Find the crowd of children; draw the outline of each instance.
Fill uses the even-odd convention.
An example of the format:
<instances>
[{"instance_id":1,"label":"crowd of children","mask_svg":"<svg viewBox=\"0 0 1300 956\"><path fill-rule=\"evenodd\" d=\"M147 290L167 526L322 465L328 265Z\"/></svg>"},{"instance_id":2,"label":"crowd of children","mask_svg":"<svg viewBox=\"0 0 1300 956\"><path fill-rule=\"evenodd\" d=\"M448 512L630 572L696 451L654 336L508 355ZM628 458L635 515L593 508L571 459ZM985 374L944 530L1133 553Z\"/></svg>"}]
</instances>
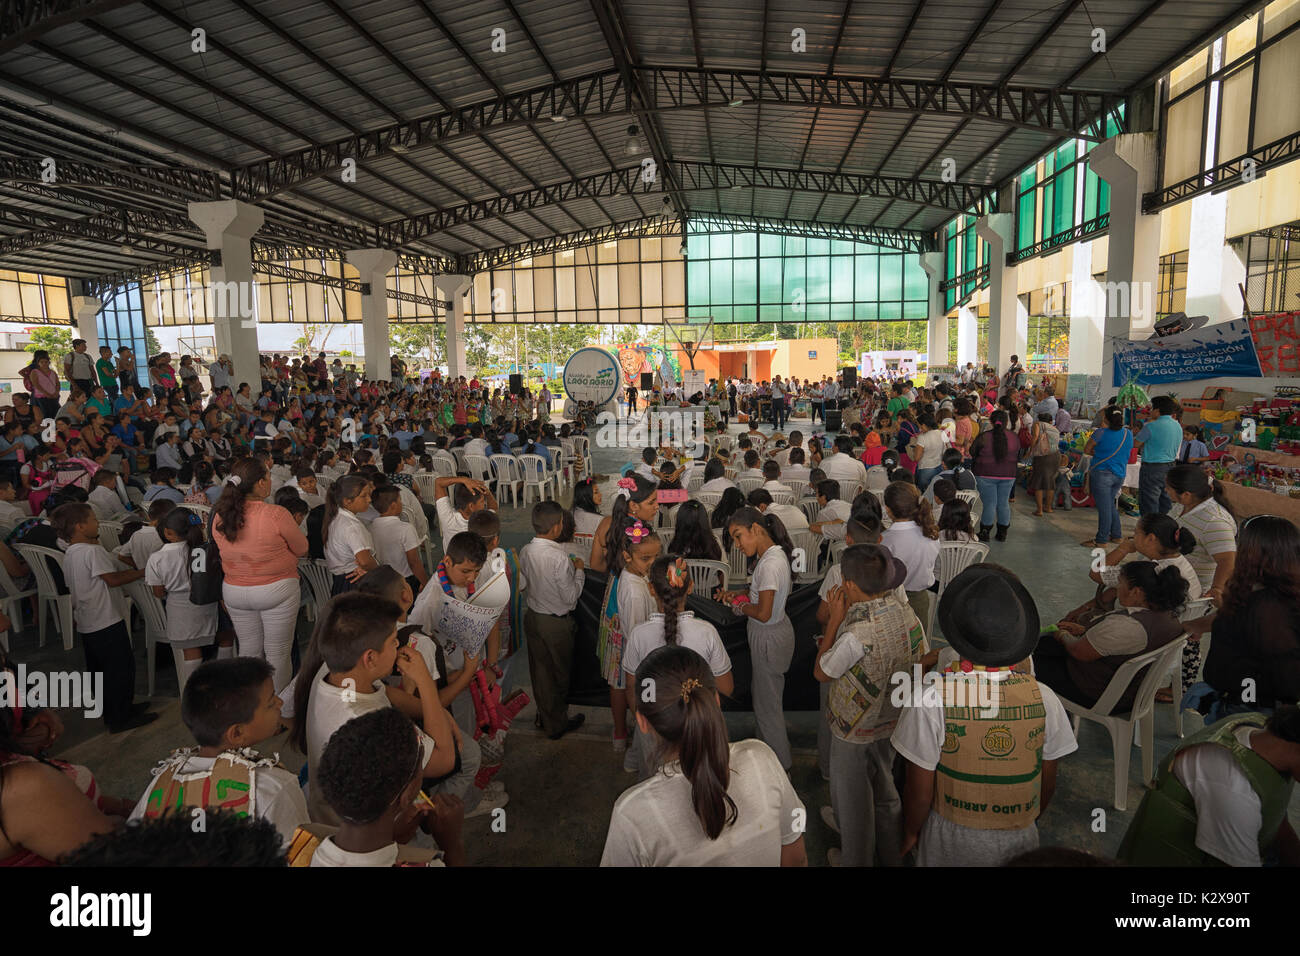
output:
<instances>
[{"instance_id":1,"label":"crowd of children","mask_svg":"<svg viewBox=\"0 0 1300 956\"><path fill-rule=\"evenodd\" d=\"M849 396L862 418L832 444L800 434L719 431L693 459L670 447L648 448L609 483L575 474L570 508L545 497L530 508L531 538L518 552L502 547L499 498L507 481L468 477L456 455L534 454L555 465L572 464L581 422L554 427L544 407L489 394L475 382L288 387L271 381L255 402L227 401L229 388L192 408L189 394L141 411L133 395L121 418L155 449L143 495L128 494L120 472L93 461L83 485L51 476L78 436L31 449L17 480L0 479L0 523L11 527L7 543L61 548L60 572L89 670L105 674L104 718L110 732L129 731L154 717L134 701L135 668L124 589L162 601L191 745L164 757L134 808L93 793L93 781L44 757L55 734L47 716L27 713L0 727L0 774L7 778L55 768L35 781L61 814L52 837L32 837L23 806L0 794L0 862L112 853L112 816L160 827L180 809L234 810L273 826L283 858L295 866L464 865L463 820L505 808L499 737L490 733L509 670L527 665L540 733L556 742L584 724L568 707L584 592L600 591L594 663L609 689L613 749L637 780L612 807L603 865L805 865L806 810L789 779L793 761L783 700L799 642L789 606L799 585L817 579L819 635L809 674L821 687L818 760L832 797L819 816L840 837L832 865L998 865L1038 846L1036 823L1054 795L1057 762L1077 748L1058 696L1079 697L1075 622L1061 622L1065 651L1043 633L1033 599L1015 574L991 562L972 566L937 591L940 548L991 537L972 525L968 493L981 487L979 429L970 400L896 383L888 400ZM251 640L227 604L198 598L215 543L256 534L230 516L268 508L306 543L287 557L323 563L328 593L305 592L316 622L306 649ZM1148 559L1096 574L1119 594L1124 620L1111 622L1111 660L1133 653L1189 596L1191 536L1154 514L1105 563L1115 566L1133 551ZM716 601L745 626L755 739L730 740L720 701L742 692L719 629L689 608L692 600ZM1274 769L1299 765L1296 721L1282 712L1255 741ZM898 675L934 676L941 694L922 706L900 705L890 691ZM255 748L285 731L306 765L297 777ZM115 554L101 546L100 521L123 523ZM701 561L743 568L741 589ZM426 566L426 537L441 541L440 558Z\"/></svg>"}]
</instances>

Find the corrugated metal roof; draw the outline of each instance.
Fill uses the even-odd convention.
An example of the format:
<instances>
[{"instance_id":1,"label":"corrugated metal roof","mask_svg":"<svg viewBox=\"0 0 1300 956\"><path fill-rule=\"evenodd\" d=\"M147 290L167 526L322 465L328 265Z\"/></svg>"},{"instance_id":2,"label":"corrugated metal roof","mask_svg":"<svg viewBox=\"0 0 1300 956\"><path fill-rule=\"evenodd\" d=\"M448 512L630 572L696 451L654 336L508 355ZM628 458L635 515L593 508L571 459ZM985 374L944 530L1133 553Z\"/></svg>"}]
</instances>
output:
<instances>
[{"instance_id":1,"label":"corrugated metal roof","mask_svg":"<svg viewBox=\"0 0 1300 956\"><path fill-rule=\"evenodd\" d=\"M454 135L361 157L353 184L331 162L318 175L299 177L293 161L274 167L290 177L288 187L262 199L276 225L306 228L321 246L342 243L343 225L368 227L427 214L462 212L456 225L411 239L410 252L465 254L664 214L671 178L661 170L652 192L611 192L603 173L637 166L642 158L936 179L943 159L954 158L963 182L990 186L1008 178L1057 140L1057 135L978 119L777 101L778 80L764 87L761 105L743 91L762 69L816 77L891 77L911 80L1078 88L1121 94L1243 9L1239 0L665 0L160 0L144 0L56 27L4 53L0 68L0 159L56 157L63 161L250 168L308 148L481 106ZM760 187L688 189L675 199L686 209L932 230L952 212L903 200ZM120 210L184 211L184 198L111 185L57 184L58 194L11 182L0 184L3 202L67 219ZM572 101L558 101L568 121L526 120L515 111L519 94L602 74L607 92L625 77L648 89L651 68L681 70L653 88L660 109L643 114L625 86L600 109L599 89L575 117ZM158 256L122 253L119 243L86 237L18 250L0 264L92 276L136 267ZM520 208L476 205L576 179L586 184L563 199ZM689 89L701 85L711 105L675 107L664 98ZM712 86L697 68L743 74L735 87ZM1122 52L1102 57L1091 49L1097 28ZM0 218L0 240L26 232L21 223ZM207 52L191 51L191 29L206 30ZM637 151L626 150L630 124L637 124ZM201 246L193 228L171 238ZM611 43L610 33L626 36L627 51Z\"/></svg>"}]
</instances>

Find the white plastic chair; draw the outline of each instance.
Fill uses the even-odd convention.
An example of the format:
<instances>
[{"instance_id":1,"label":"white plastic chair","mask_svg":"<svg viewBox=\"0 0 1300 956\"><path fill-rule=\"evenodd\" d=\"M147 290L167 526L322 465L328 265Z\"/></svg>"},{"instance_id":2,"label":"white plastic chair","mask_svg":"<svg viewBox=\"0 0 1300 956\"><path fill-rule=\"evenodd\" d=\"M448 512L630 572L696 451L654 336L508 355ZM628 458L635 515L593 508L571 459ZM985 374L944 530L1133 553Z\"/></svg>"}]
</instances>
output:
<instances>
[{"instance_id":1,"label":"white plastic chair","mask_svg":"<svg viewBox=\"0 0 1300 956\"><path fill-rule=\"evenodd\" d=\"M793 506L797 500L795 495L791 492L773 491L770 492L774 504L788 505Z\"/></svg>"},{"instance_id":2,"label":"white plastic chair","mask_svg":"<svg viewBox=\"0 0 1300 956\"><path fill-rule=\"evenodd\" d=\"M0 566L0 605L9 619L14 633L22 633L22 611L24 600L38 593L37 588L22 590L1 563ZM8 645L4 637L0 637L0 646L8 651Z\"/></svg>"},{"instance_id":3,"label":"white plastic chair","mask_svg":"<svg viewBox=\"0 0 1300 956\"><path fill-rule=\"evenodd\" d=\"M831 539L827 555L826 568L838 563L847 546L847 541L843 538L839 539Z\"/></svg>"},{"instance_id":4,"label":"white plastic chair","mask_svg":"<svg viewBox=\"0 0 1300 956\"><path fill-rule=\"evenodd\" d=\"M310 613L309 619L318 618L321 610L330 601L332 586L332 582L323 559L314 559L304 558L297 563L301 578L306 581L314 603L314 608L309 609Z\"/></svg>"},{"instance_id":5,"label":"white plastic chair","mask_svg":"<svg viewBox=\"0 0 1300 956\"><path fill-rule=\"evenodd\" d=\"M132 504L139 508L143 503L143 491L133 485L127 485L127 494Z\"/></svg>"},{"instance_id":6,"label":"white plastic chair","mask_svg":"<svg viewBox=\"0 0 1300 956\"><path fill-rule=\"evenodd\" d=\"M804 571L793 571L794 583L799 585L816 582L820 579L818 568L821 538L807 529L789 530L789 535L795 550L792 558L797 559L799 551L803 550L805 563Z\"/></svg>"},{"instance_id":7,"label":"white plastic chair","mask_svg":"<svg viewBox=\"0 0 1300 956\"><path fill-rule=\"evenodd\" d=\"M39 634L39 646L44 646L45 640L47 608L53 607L57 624L61 632L65 650L72 650L75 634L72 610L72 598L70 593L59 593L49 562L53 562L63 572L63 552L43 546L18 544L15 548L32 570L37 580Z\"/></svg>"},{"instance_id":8,"label":"white plastic chair","mask_svg":"<svg viewBox=\"0 0 1300 956\"><path fill-rule=\"evenodd\" d=\"M692 495L711 512L719 503L723 494L718 492L697 492Z\"/></svg>"},{"instance_id":9,"label":"white plastic chair","mask_svg":"<svg viewBox=\"0 0 1300 956\"><path fill-rule=\"evenodd\" d=\"M989 545L979 542L941 541L935 569L939 589L930 603L929 619L926 623L926 632L930 637L934 637L934 624L937 612L937 607L944 590L953 579L972 564L981 562L986 558L989 551Z\"/></svg>"},{"instance_id":10,"label":"white plastic chair","mask_svg":"<svg viewBox=\"0 0 1300 956\"><path fill-rule=\"evenodd\" d=\"M435 472L425 473L419 473L413 476L413 482L416 487L423 502L433 503L436 496L436 480L440 476L436 469L437 458L435 461Z\"/></svg>"},{"instance_id":11,"label":"white plastic chair","mask_svg":"<svg viewBox=\"0 0 1300 956\"><path fill-rule=\"evenodd\" d=\"M471 478L489 484L493 481L492 470L488 458L484 456L466 454L464 458Z\"/></svg>"},{"instance_id":12,"label":"white plastic chair","mask_svg":"<svg viewBox=\"0 0 1300 956\"><path fill-rule=\"evenodd\" d=\"M531 493L535 490L537 494L538 500L544 500L549 496L552 500L557 497L553 488L544 459L537 455L520 455L518 462L522 469L524 485L524 503L526 507L531 502Z\"/></svg>"},{"instance_id":13,"label":"white plastic chair","mask_svg":"<svg viewBox=\"0 0 1300 956\"><path fill-rule=\"evenodd\" d=\"M590 474L591 468L591 462L589 440L586 436L578 435L571 438L574 448L575 457L583 463L583 468L585 473Z\"/></svg>"},{"instance_id":14,"label":"white plastic chair","mask_svg":"<svg viewBox=\"0 0 1300 956\"><path fill-rule=\"evenodd\" d=\"M820 512L821 507L816 498L806 498L798 501L798 505L805 515L810 524L814 522L818 513Z\"/></svg>"},{"instance_id":15,"label":"white plastic chair","mask_svg":"<svg viewBox=\"0 0 1300 956\"><path fill-rule=\"evenodd\" d=\"M688 494L695 494L702 486L704 482L703 470L697 467L691 470L691 472L687 478L686 487Z\"/></svg>"},{"instance_id":16,"label":"white plastic chair","mask_svg":"<svg viewBox=\"0 0 1300 956\"><path fill-rule=\"evenodd\" d=\"M656 534L660 539L662 547L662 553L667 553L670 544L676 533L675 528L670 524L656 528Z\"/></svg>"},{"instance_id":17,"label":"white plastic chair","mask_svg":"<svg viewBox=\"0 0 1300 956\"><path fill-rule=\"evenodd\" d=\"M958 490L956 493L956 499L966 502L973 512L979 499L979 495L977 491L971 490Z\"/></svg>"},{"instance_id":18,"label":"white plastic chair","mask_svg":"<svg viewBox=\"0 0 1300 956\"><path fill-rule=\"evenodd\" d=\"M687 564L692 580L692 594L702 598L711 598L715 589L719 587L727 588L729 567L727 562L702 559L687 559Z\"/></svg>"},{"instance_id":19,"label":"white plastic chair","mask_svg":"<svg viewBox=\"0 0 1300 956\"><path fill-rule=\"evenodd\" d=\"M748 557L736 543L733 538L730 549L724 551L724 556L728 565L728 590L748 583L750 576L748 568ZM719 528L715 533L718 538L722 545L722 532Z\"/></svg>"},{"instance_id":20,"label":"white plastic chair","mask_svg":"<svg viewBox=\"0 0 1300 956\"><path fill-rule=\"evenodd\" d=\"M469 469L463 447L450 449L450 453L456 463L455 474L469 474Z\"/></svg>"},{"instance_id":21,"label":"white plastic chair","mask_svg":"<svg viewBox=\"0 0 1300 956\"><path fill-rule=\"evenodd\" d=\"M1154 699L1157 688L1164 682L1168 668L1179 661L1187 639L1185 634L1163 647L1131 658L1120 667L1095 705L1089 708L1073 702L1058 693L1061 703L1073 717L1073 727L1077 739L1081 718L1103 724L1111 735L1115 767L1114 808L1121 811L1126 810L1131 749L1135 742L1142 748L1143 782L1151 782L1154 771ZM1134 678L1144 667L1146 671L1141 681L1130 713L1115 715L1110 713ZM1134 738L1140 733L1140 742Z\"/></svg>"},{"instance_id":22,"label":"white plastic chair","mask_svg":"<svg viewBox=\"0 0 1300 956\"><path fill-rule=\"evenodd\" d=\"M499 500L504 504L504 493L508 492L513 506L519 506L523 489L524 476L519 461L511 454L497 454L490 457L491 466L494 470L497 490L496 494Z\"/></svg>"},{"instance_id":23,"label":"white plastic chair","mask_svg":"<svg viewBox=\"0 0 1300 956\"><path fill-rule=\"evenodd\" d=\"M793 493L795 502L797 502L803 498L807 489L808 483L806 480L789 480L782 478L782 483L789 487Z\"/></svg>"},{"instance_id":24,"label":"white plastic chair","mask_svg":"<svg viewBox=\"0 0 1300 956\"><path fill-rule=\"evenodd\" d=\"M455 477L458 470L458 462L452 454L444 449L433 453L431 456L435 477ZM430 483L431 493L432 494L432 483Z\"/></svg>"},{"instance_id":25,"label":"white plastic chair","mask_svg":"<svg viewBox=\"0 0 1300 956\"><path fill-rule=\"evenodd\" d=\"M747 496L752 491L762 486L763 479L750 477L752 478L742 478L737 481L737 484L742 493Z\"/></svg>"},{"instance_id":26,"label":"white plastic chair","mask_svg":"<svg viewBox=\"0 0 1300 956\"><path fill-rule=\"evenodd\" d=\"M99 538L101 546L111 553L120 545L120 536L124 526L123 522L105 519L99 522Z\"/></svg>"},{"instance_id":27,"label":"white plastic chair","mask_svg":"<svg viewBox=\"0 0 1300 956\"><path fill-rule=\"evenodd\" d=\"M155 692L156 660L155 646L159 641L166 642L167 626L165 606L142 578L124 585L123 589L139 612L145 625L145 639L147 670L148 693L151 698Z\"/></svg>"}]
</instances>

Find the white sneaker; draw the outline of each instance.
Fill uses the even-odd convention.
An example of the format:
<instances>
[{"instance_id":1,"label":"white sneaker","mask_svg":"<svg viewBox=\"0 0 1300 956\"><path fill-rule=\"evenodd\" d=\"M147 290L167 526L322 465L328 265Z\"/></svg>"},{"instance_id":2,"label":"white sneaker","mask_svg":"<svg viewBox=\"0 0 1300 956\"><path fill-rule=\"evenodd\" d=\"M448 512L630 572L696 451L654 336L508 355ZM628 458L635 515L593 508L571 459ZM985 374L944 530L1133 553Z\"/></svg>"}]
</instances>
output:
<instances>
[{"instance_id":1,"label":"white sneaker","mask_svg":"<svg viewBox=\"0 0 1300 956\"><path fill-rule=\"evenodd\" d=\"M829 806L822 806L820 809L820 814L823 821L834 832L839 833L840 830L835 818L833 807Z\"/></svg>"},{"instance_id":2,"label":"white sneaker","mask_svg":"<svg viewBox=\"0 0 1300 956\"><path fill-rule=\"evenodd\" d=\"M628 773L637 773L640 769L640 760L638 752L632 748L628 748L624 755L623 764L623 770Z\"/></svg>"},{"instance_id":3,"label":"white sneaker","mask_svg":"<svg viewBox=\"0 0 1300 956\"><path fill-rule=\"evenodd\" d=\"M612 741L613 745L613 750L617 753L622 753L628 750L628 737L614 737Z\"/></svg>"},{"instance_id":4,"label":"white sneaker","mask_svg":"<svg viewBox=\"0 0 1300 956\"><path fill-rule=\"evenodd\" d=\"M503 793L505 788L503 783L496 779L490 780L484 792L490 794L495 793Z\"/></svg>"},{"instance_id":5,"label":"white sneaker","mask_svg":"<svg viewBox=\"0 0 1300 956\"><path fill-rule=\"evenodd\" d=\"M490 813L495 810L506 806L509 800L509 795L503 791L496 793L487 790L475 810L465 814L466 819Z\"/></svg>"}]
</instances>

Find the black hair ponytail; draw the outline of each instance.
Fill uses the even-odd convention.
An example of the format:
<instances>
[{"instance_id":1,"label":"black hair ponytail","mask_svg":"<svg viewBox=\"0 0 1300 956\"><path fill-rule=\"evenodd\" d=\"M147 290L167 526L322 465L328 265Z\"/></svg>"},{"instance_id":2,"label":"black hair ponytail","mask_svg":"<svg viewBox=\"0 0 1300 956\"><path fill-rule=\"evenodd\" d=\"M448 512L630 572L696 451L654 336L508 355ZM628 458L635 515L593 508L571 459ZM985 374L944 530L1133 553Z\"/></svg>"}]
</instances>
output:
<instances>
[{"instance_id":1,"label":"black hair ponytail","mask_svg":"<svg viewBox=\"0 0 1300 956\"><path fill-rule=\"evenodd\" d=\"M674 645L656 649L642 662L636 673L636 686L643 687L648 680L655 689L652 701L637 704L654 731L662 757L663 751L675 749L683 773L690 782L692 806L708 839L715 840L737 819L738 808L727 791L730 777L730 751L725 721L719 705L713 676L703 658L689 648Z\"/></svg>"},{"instance_id":2,"label":"black hair ponytail","mask_svg":"<svg viewBox=\"0 0 1300 956\"><path fill-rule=\"evenodd\" d=\"M204 541L204 522L199 514L187 508L177 506L162 519L160 531L171 530L187 547L187 554L184 564L186 576L189 577L191 573L191 557L195 549L203 547Z\"/></svg>"},{"instance_id":3,"label":"black hair ponytail","mask_svg":"<svg viewBox=\"0 0 1300 956\"><path fill-rule=\"evenodd\" d=\"M1138 531L1155 536L1163 553L1168 554L1179 553L1187 556L1196 548L1197 539L1191 530L1180 526L1176 520L1166 514L1151 512L1141 517L1137 524Z\"/></svg>"},{"instance_id":4,"label":"black hair ponytail","mask_svg":"<svg viewBox=\"0 0 1300 956\"><path fill-rule=\"evenodd\" d=\"M327 543L330 527L334 519L342 508L344 502L353 498L360 494L366 485L370 483L368 479L360 474L352 473L342 477L331 485L326 496L325 507L322 524L322 544Z\"/></svg>"},{"instance_id":5,"label":"black hair ponytail","mask_svg":"<svg viewBox=\"0 0 1300 956\"><path fill-rule=\"evenodd\" d=\"M692 587L692 581L688 570L683 571L684 579L680 585L674 585L670 576L678 557L662 555L652 563L649 574L650 583L664 616L664 640L667 645L672 646L677 645L677 618Z\"/></svg>"},{"instance_id":6,"label":"black hair ponytail","mask_svg":"<svg viewBox=\"0 0 1300 956\"><path fill-rule=\"evenodd\" d=\"M1141 588L1151 609L1157 611L1171 611L1185 605L1189 586L1178 567L1168 565L1158 571L1155 561L1138 561L1121 564L1120 573L1131 586Z\"/></svg>"}]
</instances>

